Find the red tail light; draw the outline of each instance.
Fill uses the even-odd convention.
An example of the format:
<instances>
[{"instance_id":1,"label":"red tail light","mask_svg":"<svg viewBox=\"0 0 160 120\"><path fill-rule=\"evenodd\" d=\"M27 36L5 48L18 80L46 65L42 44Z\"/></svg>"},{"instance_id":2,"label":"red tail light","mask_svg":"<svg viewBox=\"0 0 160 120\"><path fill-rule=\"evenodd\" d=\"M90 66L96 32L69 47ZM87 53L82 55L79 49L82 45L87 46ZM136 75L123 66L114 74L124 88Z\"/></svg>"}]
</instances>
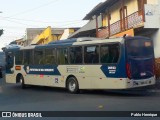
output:
<instances>
[{"instance_id":1,"label":"red tail light","mask_svg":"<svg viewBox=\"0 0 160 120\"><path fill-rule=\"evenodd\" d=\"M127 62L126 67L127 76L130 80L131 78L131 73L130 64L128 63Z\"/></svg>"}]
</instances>

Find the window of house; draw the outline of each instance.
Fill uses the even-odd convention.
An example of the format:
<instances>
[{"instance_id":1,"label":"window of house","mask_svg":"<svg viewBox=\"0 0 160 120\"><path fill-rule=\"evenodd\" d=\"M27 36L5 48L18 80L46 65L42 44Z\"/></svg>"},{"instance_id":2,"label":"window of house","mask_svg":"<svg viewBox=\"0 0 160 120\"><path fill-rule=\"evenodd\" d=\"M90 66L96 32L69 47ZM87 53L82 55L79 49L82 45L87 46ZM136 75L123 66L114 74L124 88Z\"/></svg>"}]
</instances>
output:
<instances>
[{"instance_id":1,"label":"window of house","mask_svg":"<svg viewBox=\"0 0 160 120\"><path fill-rule=\"evenodd\" d=\"M127 13L128 15L127 10L127 6L123 6L125 7L121 8L119 12L120 12L120 23L121 29L122 31L126 29L127 27L127 23L128 25L126 18L127 20Z\"/></svg>"},{"instance_id":2,"label":"window of house","mask_svg":"<svg viewBox=\"0 0 160 120\"><path fill-rule=\"evenodd\" d=\"M144 9L144 4L147 4L147 0L137 0L138 4L138 11L140 11Z\"/></svg>"}]
</instances>

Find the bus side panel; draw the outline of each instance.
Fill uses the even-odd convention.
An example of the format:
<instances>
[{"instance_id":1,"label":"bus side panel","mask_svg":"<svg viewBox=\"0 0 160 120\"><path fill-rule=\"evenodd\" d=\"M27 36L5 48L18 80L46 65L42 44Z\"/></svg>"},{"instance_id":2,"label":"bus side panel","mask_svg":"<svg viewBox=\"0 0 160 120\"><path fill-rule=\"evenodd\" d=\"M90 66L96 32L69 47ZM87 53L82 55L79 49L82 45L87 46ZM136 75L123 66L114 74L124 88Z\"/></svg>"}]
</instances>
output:
<instances>
[{"instance_id":1,"label":"bus side panel","mask_svg":"<svg viewBox=\"0 0 160 120\"><path fill-rule=\"evenodd\" d=\"M80 90L81 89L90 89L91 87L91 79L88 79L88 76L89 74L84 73L87 72L86 67L83 65L60 65L59 64L58 69L61 74L61 83L63 79L64 86L66 83L66 81L69 76L73 76L76 77L76 78L78 82Z\"/></svg>"},{"instance_id":2,"label":"bus side panel","mask_svg":"<svg viewBox=\"0 0 160 120\"><path fill-rule=\"evenodd\" d=\"M127 87L127 79L122 77L111 77L108 75L106 74L109 74L108 66L105 66L105 70L104 71L100 68L103 66L99 65L87 65L86 64L85 69L86 70L84 76L86 76L85 78L86 80L90 80L91 81L91 85L90 88L93 89L123 89Z\"/></svg>"},{"instance_id":3,"label":"bus side panel","mask_svg":"<svg viewBox=\"0 0 160 120\"><path fill-rule=\"evenodd\" d=\"M7 72L5 76L6 82L7 83L16 83L16 79L14 74L7 74Z\"/></svg>"},{"instance_id":4,"label":"bus side panel","mask_svg":"<svg viewBox=\"0 0 160 120\"><path fill-rule=\"evenodd\" d=\"M105 72L101 70L101 65L71 65L69 66L58 66L58 70L59 70L63 79L63 75L66 79L68 77L66 76L74 75L76 78L79 84L79 88L82 89L125 89L127 86L127 79L125 78L119 78L105 77L107 76L103 73Z\"/></svg>"},{"instance_id":5,"label":"bus side panel","mask_svg":"<svg viewBox=\"0 0 160 120\"><path fill-rule=\"evenodd\" d=\"M65 87L65 83L64 78L66 76L62 76L57 67L59 67L54 65L50 66L46 65L47 66L43 65L45 66L29 65L31 66L23 66L23 71L21 71L22 76L23 75L25 82L25 84L34 85L44 86L57 87Z\"/></svg>"}]
</instances>

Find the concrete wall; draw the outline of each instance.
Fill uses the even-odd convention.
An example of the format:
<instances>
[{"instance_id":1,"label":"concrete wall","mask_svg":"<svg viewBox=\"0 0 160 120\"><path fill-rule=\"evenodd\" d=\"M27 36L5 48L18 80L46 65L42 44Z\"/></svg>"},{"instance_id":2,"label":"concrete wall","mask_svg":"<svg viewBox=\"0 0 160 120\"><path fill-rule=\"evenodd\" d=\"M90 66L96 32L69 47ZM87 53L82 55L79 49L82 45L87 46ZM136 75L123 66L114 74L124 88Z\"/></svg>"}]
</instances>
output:
<instances>
[{"instance_id":1,"label":"concrete wall","mask_svg":"<svg viewBox=\"0 0 160 120\"><path fill-rule=\"evenodd\" d=\"M160 57L160 5L160 0L155 0L153 1L157 1L155 2L159 4L154 6L156 7L153 8L156 8L155 14L158 14L155 16L157 16L156 20L154 20L154 19L156 18L153 19L154 21L153 21L151 22L154 24L156 23L154 22L155 21L157 22L159 22L157 25L158 30L155 34L154 33L152 37L154 41L154 47L155 57L158 58Z\"/></svg>"},{"instance_id":2,"label":"concrete wall","mask_svg":"<svg viewBox=\"0 0 160 120\"><path fill-rule=\"evenodd\" d=\"M154 47L155 57L158 58L160 57L160 27L159 30L154 34L152 35L154 36L151 36L153 40L154 44Z\"/></svg>"},{"instance_id":3,"label":"concrete wall","mask_svg":"<svg viewBox=\"0 0 160 120\"><path fill-rule=\"evenodd\" d=\"M147 0L147 4L158 4L158 0Z\"/></svg>"},{"instance_id":4,"label":"concrete wall","mask_svg":"<svg viewBox=\"0 0 160 120\"><path fill-rule=\"evenodd\" d=\"M121 3L119 0L118 2L109 8L109 10L111 14L111 19L110 23L112 24L120 20L120 15L119 11L121 7ZM130 15L135 12L138 11L138 4L137 0L125 0L125 6L127 6L127 11L128 13L126 14ZM147 4L155 5L159 5L158 4L160 0L147 0ZM106 23L108 23L108 20L106 15L105 19L106 17ZM107 9L106 12L107 14Z\"/></svg>"},{"instance_id":5,"label":"concrete wall","mask_svg":"<svg viewBox=\"0 0 160 120\"><path fill-rule=\"evenodd\" d=\"M127 10L128 14L129 15L137 11L138 11L138 4L137 0L126 0L125 2L125 6L127 6Z\"/></svg>"},{"instance_id":6,"label":"concrete wall","mask_svg":"<svg viewBox=\"0 0 160 120\"><path fill-rule=\"evenodd\" d=\"M111 19L110 23L112 24L120 20L120 12L119 12L121 8L121 3L119 0L117 3L112 6L111 6L109 10L111 15ZM129 15L137 11L138 11L138 5L137 0L126 0L125 2L125 6L127 6L127 10L128 14ZM108 23L108 20L106 15L106 20L107 22L105 23ZM107 10L106 11L107 13Z\"/></svg>"}]
</instances>

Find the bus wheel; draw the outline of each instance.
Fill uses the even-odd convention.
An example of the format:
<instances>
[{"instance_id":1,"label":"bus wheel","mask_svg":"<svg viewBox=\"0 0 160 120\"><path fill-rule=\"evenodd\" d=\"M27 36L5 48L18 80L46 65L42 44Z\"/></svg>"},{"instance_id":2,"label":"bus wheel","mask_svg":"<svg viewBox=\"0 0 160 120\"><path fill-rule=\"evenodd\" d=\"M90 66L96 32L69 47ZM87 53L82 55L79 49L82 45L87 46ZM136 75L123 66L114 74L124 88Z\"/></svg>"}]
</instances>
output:
<instances>
[{"instance_id":1,"label":"bus wheel","mask_svg":"<svg viewBox=\"0 0 160 120\"><path fill-rule=\"evenodd\" d=\"M26 86L24 82L24 79L22 75L21 74L20 79L21 88L24 89Z\"/></svg>"},{"instance_id":2,"label":"bus wheel","mask_svg":"<svg viewBox=\"0 0 160 120\"><path fill-rule=\"evenodd\" d=\"M74 94L79 92L79 86L77 81L75 77L70 77L67 81L67 88L70 93L74 93Z\"/></svg>"}]
</instances>

